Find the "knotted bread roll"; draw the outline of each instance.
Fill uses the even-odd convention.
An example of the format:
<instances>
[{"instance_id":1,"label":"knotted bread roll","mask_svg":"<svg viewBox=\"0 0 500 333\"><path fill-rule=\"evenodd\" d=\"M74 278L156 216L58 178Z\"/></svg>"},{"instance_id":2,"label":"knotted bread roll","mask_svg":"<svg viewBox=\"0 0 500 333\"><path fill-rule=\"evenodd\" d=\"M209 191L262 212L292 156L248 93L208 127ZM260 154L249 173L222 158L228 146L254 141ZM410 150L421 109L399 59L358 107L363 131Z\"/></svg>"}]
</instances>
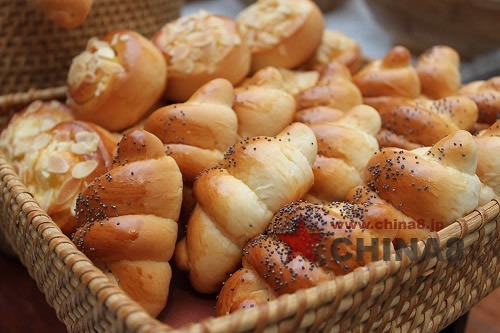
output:
<instances>
[{"instance_id":1,"label":"knotted bread roll","mask_svg":"<svg viewBox=\"0 0 500 333\"><path fill-rule=\"evenodd\" d=\"M500 196L500 119L493 124L493 125L474 136L474 141L476 142L478 155L478 161L476 173L483 184L488 187L493 191L495 196ZM486 204L486 202L490 200L491 192L489 189L484 189L486 195L481 200L480 204Z\"/></svg>"},{"instance_id":2,"label":"knotted bread roll","mask_svg":"<svg viewBox=\"0 0 500 333\"><path fill-rule=\"evenodd\" d=\"M169 105L156 110L147 118L144 124L144 129L156 135L164 143L167 154L173 157L178 164L184 178L190 184L200 172L217 164L223 159L223 153L238 140L238 119L232 108L234 97L234 89L230 82L224 79L214 79L197 90L189 100L183 103Z\"/></svg>"},{"instance_id":3,"label":"knotted bread roll","mask_svg":"<svg viewBox=\"0 0 500 333\"><path fill-rule=\"evenodd\" d=\"M363 266L370 262L382 259L393 250L390 241L395 232L390 231L386 236L382 230L367 229L367 225L372 222L370 216L365 214L366 209L362 206L344 202L321 205L298 201L290 204L280 210L274 217L265 233L250 240L245 247L242 261L243 267L232 275L225 283L217 299L216 315L224 315L239 309L252 307L281 295L295 292L300 289L312 287L323 281L351 272L358 267ZM383 238L386 238L386 245L389 250L385 255ZM370 250L363 250L362 246L369 246Z\"/></svg>"},{"instance_id":4,"label":"knotted bread roll","mask_svg":"<svg viewBox=\"0 0 500 333\"><path fill-rule=\"evenodd\" d=\"M469 97L477 104L479 112L478 118L478 122L485 123L490 125L500 118L500 75L486 80L473 81L461 87L459 94Z\"/></svg>"},{"instance_id":5,"label":"knotted bread roll","mask_svg":"<svg viewBox=\"0 0 500 333\"><path fill-rule=\"evenodd\" d=\"M178 229L177 223L182 199L182 177L174 159L165 155L162 143L153 135L145 131L135 130L125 134L119 144L113 167L110 171L94 180L79 196L76 209L79 228L73 237L73 241L81 251L135 301L142 305L149 314L154 317L163 309L167 301L171 276L171 269L169 262L175 247Z\"/></svg>"},{"instance_id":6,"label":"knotted bread roll","mask_svg":"<svg viewBox=\"0 0 500 333\"><path fill-rule=\"evenodd\" d=\"M198 177L193 188L197 204L188 222L186 236L176 246L175 261L178 267L189 272L190 281L194 288L203 293L213 293L219 291L222 283L241 263L242 250L247 240L263 232L274 214L286 204L300 198L309 190L313 183L313 174L311 166L316 157L317 143L313 133L305 124L295 123L285 128L277 137L256 137L243 140L236 144L226 152L225 157L219 166L210 169Z\"/></svg>"},{"instance_id":7,"label":"knotted bread roll","mask_svg":"<svg viewBox=\"0 0 500 333\"><path fill-rule=\"evenodd\" d=\"M235 97L233 108L236 113L238 120L238 133L242 138L258 136L273 136L278 134L293 121L296 105L294 97L286 91L285 82L283 77L279 70L273 67L267 67L260 70L245 82L244 86L235 89Z\"/></svg>"}]
</instances>

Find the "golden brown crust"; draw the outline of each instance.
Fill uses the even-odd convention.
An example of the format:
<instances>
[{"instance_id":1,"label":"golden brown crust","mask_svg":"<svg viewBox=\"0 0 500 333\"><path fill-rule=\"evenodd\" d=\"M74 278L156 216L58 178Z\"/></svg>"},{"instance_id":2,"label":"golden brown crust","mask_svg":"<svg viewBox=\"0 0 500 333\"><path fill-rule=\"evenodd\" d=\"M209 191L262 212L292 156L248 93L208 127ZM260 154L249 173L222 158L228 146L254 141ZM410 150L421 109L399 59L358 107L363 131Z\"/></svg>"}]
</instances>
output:
<instances>
[{"instance_id":1,"label":"golden brown crust","mask_svg":"<svg viewBox=\"0 0 500 333\"><path fill-rule=\"evenodd\" d=\"M338 61L347 67L352 74L357 73L361 68L364 62L364 59L362 54L360 45L353 39L339 31L325 30L323 33L321 43L312 58L311 57L305 65L305 68L321 71L332 61Z\"/></svg>"},{"instance_id":2,"label":"golden brown crust","mask_svg":"<svg viewBox=\"0 0 500 333\"><path fill-rule=\"evenodd\" d=\"M482 131L474 137L477 146L478 154L478 161L476 173L483 184L487 185L494 191L497 196L500 196L500 154L497 153L500 152L500 119L491 126L489 128Z\"/></svg>"},{"instance_id":3,"label":"golden brown crust","mask_svg":"<svg viewBox=\"0 0 500 333\"><path fill-rule=\"evenodd\" d=\"M183 102L189 99L194 92L209 81L219 78L223 78L236 85L249 73L251 60L250 51L245 41L241 36L236 23L233 19L223 16L201 11L201 12L183 17L168 23L152 37L152 41L162 52L167 62L169 75L167 89L165 93L167 99L176 102Z\"/></svg>"},{"instance_id":4,"label":"golden brown crust","mask_svg":"<svg viewBox=\"0 0 500 333\"><path fill-rule=\"evenodd\" d=\"M456 95L461 86L460 61L460 57L456 50L448 46L442 45L437 45L429 49L419 56L417 63L415 67L418 74L421 86L421 93L432 99L440 99L452 95Z\"/></svg>"},{"instance_id":5,"label":"golden brown crust","mask_svg":"<svg viewBox=\"0 0 500 333\"><path fill-rule=\"evenodd\" d=\"M314 286L323 281L351 272L356 268L362 266L383 255L383 243L376 244L373 240L380 237L365 227L365 207L348 203L334 203L326 205L313 204L300 201L296 201L284 207L277 212L269 225L267 232L250 240L243 250L243 268L227 280L218 297L216 314L223 315L249 305L254 305L283 294L293 293L300 289ZM376 255L372 255L372 251L356 251L361 246L372 246ZM390 240L386 244L391 249Z\"/></svg>"},{"instance_id":6,"label":"golden brown crust","mask_svg":"<svg viewBox=\"0 0 500 333\"><path fill-rule=\"evenodd\" d=\"M54 22L59 27L67 29L73 29L81 25L86 19L91 9L94 0L29 0L29 3L44 14L46 18Z\"/></svg>"},{"instance_id":7,"label":"golden brown crust","mask_svg":"<svg viewBox=\"0 0 500 333\"><path fill-rule=\"evenodd\" d=\"M353 107L362 103L362 96L360 91L356 85L352 82L350 73L346 66L338 62L331 62L325 67L321 73L320 79L316 85L299 93L296 97L297 107L298 110L319 106L327 106L345 111Z\"/></svg>"},{"instance_id":8,"label":"golden brown crust","mask_svg":"<svg viewBox=\"0 0 500 333\"><path fill-rule=\"evenodd\" d=\"M486 81L475 81L465 85L460 89L459 94L469 97L477 104L479 113L478 118L478 122L485 123L490 125L500 118L500 76L496 76Z\"/></svg>"},{"instance_id":9,"label":"golden brown crust","mask_svg":"<svg viewBox=\"0 0 500 333\"><path fill-rule=\"evenodd\" d=\"M417 98L420 94L420 83L418 75L411 63L411 53L404 47L400 46L396 46L389 51L382 59L372 61L353 76L353 81L361 91L363 97L394 96L412 98Z\"/></svg>"},{"instance_id":10,"label":"golden brown crust","mask_svg":"<svg viewBox=\"0 0 500 333\"><path fill-rule=\"evenodd\" d=\"M317 146L313 132L303 124L295 123L285 129L277 137L259 137L243 140L227 151L219 166L206 171L195 181L193 189L197 204L188 222L186 238L177 243L175 258L177 266L189 271L190 280L194 288L203 293L217 292L229 274L237 269L241 259L241 251L246 241L264 231L274 212L287 203L302 197L313 184L313 175L311 166L316 156Z\"/></svg>"},{"instance_id":11,"label":"golden brown crust","mask_svg":"<svg viewBox=\"0 0 500 333\"><path fill-rule=\"evenodd\" d=\"M307 0L286 1L282 0L262 0L247 7L238 15L237 20L241 32L250 48L252 56L251 73L268 66L282 67L291 69L303 64L315 51L320 44L324 26L324 19L320 10L313 1Z\"/></svg>"},{"instance_id":12,"label":"golden brown crust","mask_svg":"<svg viewBox=\"0 0 500 333\"><path fill-rule=\"evenodd\" d=\"M456 219L470 212L478 205L480 186L479 178L475 174L477 163L477 149L471 134L463 130L459 130L439 141L430 148L421 148L410 151L393 148L385 148L376 153L369 162L364 178L368 185L382 198L398 209L403 213L417 221L421 220L430 229L433 225L433 221L440 223L444 228Z\"/></svg>"},{"instance_id":13,"label":"golden brown crust","mask_svg":"<svg viewBox=\"0 0 500 333\"><path fill-rule=\"evenodd\" d=\"M162 142L153 135L145 131L134 130L125 134L119 144L112 169L104 175L96 178L79 196L76 209L79 228L73 236L73 241L81 251L106 272L133 299L143 306L150 315L155 316L162 310L166 303L171 275L171 270L168 262L172 256L177 238L177 221L179 216L182 198L182 180L180 172L174 160L164 154Z\"/></svg>"},{"instance_id":14,"label":"golden brown crust","mask_svg":"<svg viewBox=\"0 0 500 333\"><path fill-rule=\"evenodd\" d=\"M215 79L202 86L187 102L169 105L156 110L147 118L144 124L144 129L154 134L164 143L166 151L177 162L185 180L191 183L200 172L217 164L223 157L223 153L238 140L238 119L232 108L234 97L234 91L230 82L224 79Z\"/></svg>"},{"instance_id":15,"label":"golden brown crust","mask_svg":"<svg viewBox=\"0 0 500 333\"><path fill-rule=\"evenodd\" d=\"M94 37L89 40L86 50L74 58L68 74L67 87L67 103L74 112L77 118L93 122L111 131L120 131L128 128L138 123L161 97L164 91L167 80L167 70L166 63L160 51L147 39L138 33L130 30L116 30L99 39Z\"/></svg>"},{"instance_id":16,"label":"golden brown crust","mask_svg":"<svg viewBox=\"0 0 500 333\"><path fill-rule=\"evenodd\" d=\"M238 133L240 137L271 136L275 136L293 121L293 117L296 109L296 105L294 97L286 91L284 80L279 70L273 67L267 67L260 70L246 82L244 87L236 88L233 107L238 119Z\"/></svg>"},{"instance_id":17,"label":"golden brown crust","mask_svg":"<svg viewBox=\"0 0 500 333\"><path fill-rule=\"evenodd\" d=\"M398 97L384 97L364 98L365 103L374 107L380 114L382 121L382 127L388 131L394 133L394 136L385 137L390 141L384 145L392 145L405 148L411 147L410 143L420 145L429 146L435 143L447 135L452 133L460 129L468 130L472 130L477 118L477 105L470 99L463 96L450 96L437 100L430 100L425 98L409 99Z\"/></svg>"}]
</instances>

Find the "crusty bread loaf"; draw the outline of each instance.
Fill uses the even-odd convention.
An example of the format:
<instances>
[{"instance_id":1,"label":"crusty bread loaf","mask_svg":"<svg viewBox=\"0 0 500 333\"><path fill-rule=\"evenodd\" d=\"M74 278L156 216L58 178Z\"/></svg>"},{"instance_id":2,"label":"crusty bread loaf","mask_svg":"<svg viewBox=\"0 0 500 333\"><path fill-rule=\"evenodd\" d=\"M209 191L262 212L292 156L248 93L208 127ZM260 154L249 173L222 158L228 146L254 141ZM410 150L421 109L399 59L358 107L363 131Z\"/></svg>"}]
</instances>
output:
<instances>
[{"instance_id":1,"label":"crusty bread loaf","mask_svg":"<svg viewBox=\"0 0 500 333\"><path fill-rule=\"evenodd\" d=\"M185 102L199 88L213 79L223 78L235 85L249 73L251 58L250 51L234 20L228 17L217 15L204 11L184 16L163 26L152 38L153 43L162 51L168 65L168 83L165 95L169 100L176 102Z\"/></svg>"},{"instance_id":2,"label":"crusty bread loaf","mask_svg":"<svg viewBox=\"0 0 500 333\"><path fill-rule=\"evenodd\" d=\"M421 87L421 93L426 96L433 99L440 99L452 95L456 95L462 84L460 70L460 57L456 50L451 47L443 45L437 45L423 52L419 57L415 67L417 71Z\"/></svg>"},{"instance_id":3,"label":"crusty bread loaf","mask_svg":"<svg viewBox=\"0 0 500 333\"><path fill-rule=\"evenodd\" d=\"M320 44L324 28L324 19L320 10L312 0L261 0L242 10L237 17L238 26L250 49L252 57L251 66L251 73L268 66L290 68L296 68L310 58Z\"/></svg>"},{"instance_id":4,"label":"crusty bread loaf","mask_svg":"<svg viewBox=\"0 0 500 333\"><path fill-rule=\"evenodd\" d=\"M284 205L300 198L309 190L313 182L312 164L316 158L317 144L313 133L305 124L295 123L285 128L277 137L254 137L239 142L227 151L224 159L218 167L211 168L198 177L194 184L193 190L197 204L188 222L186 237L177 244L175 255L175 261L178 267L189 272L190 281L194 288L203 293L211 293L218 292L230 273L234 272L241 263L242 250L247 240L263 232L274 214Z\"/></svg>"},{"instance_id":5,"label":"crusty bread loaf","mask_svg":"<svg viewBox=\"0 0 500 333\"><path fill-rule=\"evenodd\" d=\"M250 79L246 81L244 86L235 89L235 98L233 107L238 119L238 133L240 137L269 136L275 136L293 121L296 105L294 97L286 90L284 78L278 69L271 67L266 67L254 74Z\"/></svg>"},{"instance_id":6,"label":"crusty bread loaf","mask_svg":"<svg viewBox=\"0 0 500 333\"><path fill-rule=\"evenodd\" d=\"M199 173L219 163L223 158L223 153L238 140L238 124L237 117L232 108L234 97L234 89L230 82L224 79L215 79L200 87L190 99L184 103L172 104L155 110L146 120L144 124L144 129L156 135L164 143L167 154L173 157L180 169L185 180L190 184Z\"/></svg>"},{"instance_id":7,"label":"crusty bread loaf","mask_svg":"<svg viewBox=\"0 0 500 333\"><path fill-rule=\"evenodd\" d=\"M153 134L143 131L135 130L125 134L119 144L112 168L109 172L95 179L79 196L76 209L79 228L73 237L73 241L91 260L134 300L141 304L150 315L154 317L163 309L167 301L171 276L171 268L168 262L174 251L178 228L177 224L182 200L182 176L174 160L165 155L162 143Z\"/></svg>"},{"instance_id":8,"label":"crusty bread loaf","mask_svg":"<svg viewBox=\"0 0 500 333\"><path fill-rule=\"evenodd\" d=\"M300 289L314 286L321 282L349 272L372 261L383 258L383 241L376 243L372 240L380 238L376 230L366 229L363 206L350 204L345 202L325 205L315 204L299 201L282 208L274 217L265 233L249 241L243 251L243 268L239 270L227 280L218 297L216 307L216 315L223 315L240 309L252 307L283 294L292 293ZM373 246L373 250L356 252L363 246ZM388 239L389 250L392 250L390 240Z\"/></svg>"},{"instance_id":9,"label":"crusty bread loaf","mask_svg":"<svg viewBox=\"0 0 500 333\"><path fill-rule=\"evenodd\" d=\"M75 116L79 119L93 122L111 131L119 131L124 130L136 124L149 112L151 107L160 99L164 91L167 80L167 68L165 60L160 52L153 43L135 31L125 30L116 30L99 39L94 37L88 41L86 49L74 58L68 73L67 86L67 104L74 111Z\"/></svg>"},{"instance_id":10,"label":"crusty bread loaf","mask_svg":"<svg viewBox=\"0 0 500 333\"><path fill-rule=\"evenodd\" d=\"M412 98L416 98L420 95L421 91L419 78L416 70L411 63L411 55L408 49L402 46L395 46L381 59L373 60L353 76L353 81L360 90L364 97L392 96Z\"/></svg>"}]
</instances>

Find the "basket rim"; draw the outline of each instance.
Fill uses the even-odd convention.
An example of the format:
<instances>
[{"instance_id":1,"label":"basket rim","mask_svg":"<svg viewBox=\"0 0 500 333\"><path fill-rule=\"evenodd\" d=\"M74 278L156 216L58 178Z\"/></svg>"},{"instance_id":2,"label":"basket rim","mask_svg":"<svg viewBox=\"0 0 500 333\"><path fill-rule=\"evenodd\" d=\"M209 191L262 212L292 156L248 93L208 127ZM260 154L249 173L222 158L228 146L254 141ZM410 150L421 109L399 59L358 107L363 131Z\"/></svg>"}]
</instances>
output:
<instances>
[{"instance_id":1,"label":"basket rim","mask_svg":"<svg viewBox=\"0 0 500 333\"><path fill-rule=\"evenodd\" d=\"M12 236L20 238L26 235L29 228L33 228L35 234L41 239L45 239L50 246L46 250L46 256L64 262L71 257L71 273L77 275L91 297L104 304L106 313L98 313L104 317L123 318L123 331L186 331L193 332L209 330L219 331L248 330L262 330L268 325L281 325L285 322L293 328L298 328L304 318L308 316L311 311L334 300L334 310L352 311L352 301L344 297L363 289L364 300L381 293L380 288L376 290L371 288L390 276L396 276L399 281L404 282L413 274L431 274L438 264L436 259L429 256L410 261L405 255L401 260L396 260L394 253L389 261L380 260L358 268L352 272L309 288L300 290L293 294L285 294L271 301L252 308L222 316L205 318L199 322L185 324L178 328L171 328L168 324L151 317L135 302L118 287L111 284L107 278L60 230L47 213L43 211L7 161L0 153L0 174L2 182L9 183L8 191L15 189L16 193L11 200L11 208L15 203L20 207L18 214L29 217L35 212L37 218L32 219L19 229L20 233ZM465 217L460 218L442 230L431 234L428 238L437 239L440 251L445 250L450 239L462 239L468 247L490 233L500 234L500 196L485 205L477 208ZM0 96L0 110L29 104L35 99L49 100L62 98L65 94L65 87L13 94L16 96ZM23 258L24 249L11 245L42 291L42 282L33 277L28 264ZM68 323L59 319L67 325L68 329L80 329L78 320ZM55 296L50 304L56 311L57 301ZM418 242L420 250L424 246L425 239ZM85 265L85 271L81 272L76 269ZM5 216L0 216L3 224Z\"/></svg>"}]
</instances>

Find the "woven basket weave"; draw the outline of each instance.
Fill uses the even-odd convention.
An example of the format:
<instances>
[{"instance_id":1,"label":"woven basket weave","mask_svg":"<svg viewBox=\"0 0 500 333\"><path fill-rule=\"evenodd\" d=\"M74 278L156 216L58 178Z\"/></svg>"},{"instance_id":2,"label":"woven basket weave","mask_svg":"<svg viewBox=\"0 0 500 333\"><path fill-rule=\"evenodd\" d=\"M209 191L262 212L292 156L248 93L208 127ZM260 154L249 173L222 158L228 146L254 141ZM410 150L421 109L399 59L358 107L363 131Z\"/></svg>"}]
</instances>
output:
<instances>
[{"instance_id":1,"label":"woven basket weave","mask_svg":"<svg viewBox=\"0 0 500 333\"><path fill-rule=\"evenodd\" d=\"M183 0L95 0L90 13L82 26L72 30L68 30L58 27L33 8L27 5L26 0L0 0L0 95L33 89L38 89L61 86L65 83L71 60L84 49L88 39L93 36L101 36L110 31L120 28L126 28L134 30L148 37L169 21L179 16Z\"/></svg>"},{"instance_id":2,"label":"woven basket weave","mask_svg":"<svg viewBox=\"0 0 500 333\"><path fill-rule=\"evenodd\" d=\"M39 206L7 162L0 155L0 241L6 241L20 259L61 320L71 332L227 332L266 331L295 332L299 331L366 332L437 332L456 320L484 297L500 286L500 197L431 236L436 239L441 253L456 252L457 243L462 253L460 260L438 260L436 256L419 255L415 261L404 255L398 260L393 256L390 261L376 261L347 275L289 295L285 295L267 304L217 318L210 318L175 330L151 317L119 289L78 250ZM0 106L6 109L19 108L35 98L50 99L60 97L65 92L56 89L19 94L0 98ZM425 242L419 242L419 249L423 250Z\"/></svg>"}]
</instances>

